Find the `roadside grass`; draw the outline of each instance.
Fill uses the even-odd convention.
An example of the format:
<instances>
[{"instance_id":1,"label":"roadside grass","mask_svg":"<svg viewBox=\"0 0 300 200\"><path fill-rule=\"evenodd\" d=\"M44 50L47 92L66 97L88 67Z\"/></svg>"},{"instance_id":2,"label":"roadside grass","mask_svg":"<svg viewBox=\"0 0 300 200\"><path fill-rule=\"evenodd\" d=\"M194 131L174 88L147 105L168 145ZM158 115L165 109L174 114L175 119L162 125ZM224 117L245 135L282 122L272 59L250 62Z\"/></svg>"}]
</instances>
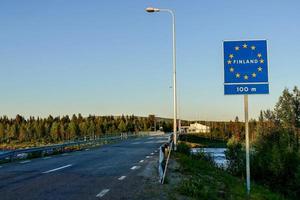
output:
<instances>
[{"instance_id":1,"label":"roadside grass","mask_svg":"<svg viewBox=\"0 0 300 200\"><path fill-rule=\"evenodd\" d=\"M194 147L209 147L222 148L226 148L227 146L227 141L219 139L209 138L203 136L203 135L195 133L191 134L181 134L179 140L186 143L189 143L189 146Z\"/></svg>"},{"instance_id":2,"label":"roadside grass","mask_svg":"<svg viewBox=\"0 0 300 200\"><path fill-rule=\"evenodd\" d=\"M284 200L284 197L271 191L265 187L256 184L252 182L251 189L251 194L248 198L246 191L245 181L231 175L225 171L216 167L210 159L206 159L201 156L195 156L187 155L180 153L176 152L173 154L173 158L180 164L179 171L183 177L180 183L174 190L175 193L189 197L192 199L211 200L223 199L234 200L243 200L247 199L254 200Z\"/></svg>"}]
</instances>

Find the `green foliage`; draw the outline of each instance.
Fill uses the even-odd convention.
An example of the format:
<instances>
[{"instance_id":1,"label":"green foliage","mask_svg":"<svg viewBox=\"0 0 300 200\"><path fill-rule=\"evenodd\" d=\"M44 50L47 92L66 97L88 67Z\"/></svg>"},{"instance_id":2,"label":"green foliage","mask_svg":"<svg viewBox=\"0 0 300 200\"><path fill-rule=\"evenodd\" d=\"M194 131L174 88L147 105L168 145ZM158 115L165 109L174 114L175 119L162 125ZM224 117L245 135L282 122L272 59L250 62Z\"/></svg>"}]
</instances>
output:
<instances>
[{"instance_id":1,"label":"green foliage","mask_svg":"<svg viewBox=\"0 0 300 200\"><path fill-rule=\"evenodd\" d=\"M273 190L279 191L287 196L294 198L299 198L299 188L294 186L300 184L298 176L300 164L300 159L299 150L293 140L294 135L287 130L283 129L275 130L266 135L261 135L254 144L255 153L251 158L252 177L262 183L270 186Z\"/></svg>"},{"instance_id":2,"label":"green foliage","mask_svg":"<svg viewBox=\"0 0 300 200\"><path fill-rule=\"evenodd\" d=\"M256 131L256 138L252 141L252 145L250 153L251 174L251 178L271 188L272 190L280 192L290 199L300 199L300 149L299 145L300 111L300 92L296 86L292 92L287 89L284 90L277 103L274 110L268 110L260 113L259 122L255 129ZM242 144L244 142L236 137L229 140L226 156L229 161L228 171L235 175L237 175L245 177L245 161L244 159L245 155Z\"/></svg>"},{"instance_id":3,"label":"green foliage","mask_svg":"<svg viewBox=\"0 0 300 200\"><path fill-rule=\"evenodd\" d=\"M190 155L190 147L186 144L184 142L180 142L179 144L178 142L177 148L177 152L182 153L186 155Z\"/></svg>"},{"instance_id":4,"label":"green foliage","mask_svg":"<svg viewBox=\"0 0 300 200\"><path fill-rule=\"evenodd\" d=\"M100 136L106 134L114 134L122 132L135 132L153 129L155 123L161 126L162 124L167 127L172 126L172 121L161 119L158 120L155 116L146 117L126 116L92 116L84 117L80 114L77 116L73 115L71 119L67 116L59 117L55 117L50 116L44 119L31 117L27 120L18 114L15 119L8 119L6 116L0 117L0 144L8 148L13 148L17 145L28 144L33 147L36 144L43 144L56 143L69 140L84 139L82 138L92 139L96 136Z\"/></svg>"},{"instance_id":5,"label":"green foliage","mask_svg":"<svg viewBox=\"0 0 300 200\"><path fill-rule=\"evenodd\" d=\"M203 137L203 135L201 134L182 134L179 136L179 140L182 141L186 142L195 143L199 144L200 146L211 147L226 147L226 142L220 139L214 139Z\"/></svg>"},{"instance_id":6,"label":"green foliage","mask_svg":"<svg viewBox=\"0 0 300 200\"><path fill-rule=\"evenodd\" d=\"M235 175L244 176L245 168L245 152L242 148L242 145L236 137L232 137L228 142L227 145L227 149L225 152L226 159L228 160L228 166L227 171Z\"/></svg>"},{"instance_id":7,"label":"green foliage","mask_svg":"<svg viewBox=\"0 0 300 200\"><path fill-rule=\"evenodd\" d=\"M182 154L176 153L175 156L180 165L179 171L183 175L183 179L178 186L176 190L179 194L187 196L193 199L200 199L215 200L219 199L238 200L242 200L247 199L245 186L244 184L244 180L237 178L218 168L213 165L205 156L201 156L195 157ZM251 195L248 199L251 200L281 200L285 199L282 196L272 192L267 189L252 182L252 186Z\"/></svg>"}]
</instances>

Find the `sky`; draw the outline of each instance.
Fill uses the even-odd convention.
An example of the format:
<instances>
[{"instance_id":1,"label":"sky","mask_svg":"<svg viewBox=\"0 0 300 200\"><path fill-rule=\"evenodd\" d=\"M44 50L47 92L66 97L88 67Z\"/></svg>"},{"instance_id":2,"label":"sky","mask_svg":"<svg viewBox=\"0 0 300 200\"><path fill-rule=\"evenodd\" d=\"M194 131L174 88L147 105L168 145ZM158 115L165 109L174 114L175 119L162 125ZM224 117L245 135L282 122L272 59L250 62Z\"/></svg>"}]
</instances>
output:
<instances>
[{"instance_id":1,"label":"sky","mask_svg":"<svg viewBox=\"0 0 300 200\"><path fill-rule=\"evenodd\" d=\"M243 96L238 95L232 96L224 96L223 59L222 40L268 39L268 46L270 95L249 95L249 106L250 118L257 118L260 110L273 109L285 86L291 89L295 86L300 86L300 2L296 0L283 1L279 0L253 0L249 1L231 0L212 0L208 1L190 0L122 0L53 0L49 1L31 0L2 0L0 6L0 115L14 116L20 114L26 117L33 116L44 117L50 115L56 116L69 115L80 113L85 116L90 115L110 115L131 114L142 116L153 114L163 117L173 117L172 62L172 38L171 16L167 13L146 13L145 8L149 6L174 10L176 17L177 69L179 118L191 120L234 120L235 115L244 120Z\"/></svg>"}]
</instances>

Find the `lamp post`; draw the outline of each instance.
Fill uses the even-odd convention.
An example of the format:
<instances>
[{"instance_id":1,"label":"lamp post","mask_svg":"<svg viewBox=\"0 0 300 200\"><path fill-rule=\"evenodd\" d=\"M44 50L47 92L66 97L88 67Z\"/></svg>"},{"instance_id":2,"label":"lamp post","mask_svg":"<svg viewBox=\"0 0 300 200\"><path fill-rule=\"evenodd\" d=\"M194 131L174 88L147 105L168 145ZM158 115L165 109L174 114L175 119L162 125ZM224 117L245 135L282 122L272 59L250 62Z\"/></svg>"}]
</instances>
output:
<instances>
[{"instance_id":1,"label":"lamp post","mask_svg":"<svg viewBox=\"0 0 300 200\"><path fill-rule=\"evenodd\" d=\"M177 104L176 85L176 49L175 30L175 15L173 11L169 9L162 9L149 7L145 9L147 10L146 11L150 13L157 12L167 12L171 14L172 18L172 25L173 43L173 103L174 101L173 106L174 111L173 116L173 134L174 150L176 150L177 146Z\"/></svg>"}]
</instances>

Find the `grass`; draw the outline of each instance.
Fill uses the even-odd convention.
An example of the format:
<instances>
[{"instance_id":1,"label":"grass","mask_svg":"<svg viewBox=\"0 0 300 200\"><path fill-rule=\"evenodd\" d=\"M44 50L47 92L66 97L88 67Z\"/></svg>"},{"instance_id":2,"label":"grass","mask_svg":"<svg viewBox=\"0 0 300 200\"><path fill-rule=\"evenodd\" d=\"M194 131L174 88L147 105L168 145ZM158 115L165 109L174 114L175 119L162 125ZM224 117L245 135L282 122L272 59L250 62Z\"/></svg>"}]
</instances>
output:
<instances>
[{"instance_id":1,"label":"grass","mask_svg":"<svg viewBox=\"0 0 300 200\"><path fill-rule=\"evenodd\" d=\"M195 134L184 134L180 135L180 141L186 142L190 144L194 147L207 147L222 148L226 148L227 141L226 141L219 139L212 139L204 137L203 135L194 133Z\"/></svg>"},{"instance_id":2,"label":"grass","mask_svg":"<svg viewBox=\"0 0 300 200\"><path fill-rule=\"evenodd\" d=\"M191 199L212 200L222 199L231 200L242 200L246 199L255 200L283 200L284 198L280 195L272 192L268 189L262 186L252 183L251 188L251 195L248 197L246 194L245 180L240 179L231 175L224 171L214 166L214 164L208 159L203 159L203 156L191 156L180 153L174 153L173 157L180 165L179 171L183 176L183 178L178 186L176 187L174 192L191 198Z\"/></svg>"}]
</instances>

